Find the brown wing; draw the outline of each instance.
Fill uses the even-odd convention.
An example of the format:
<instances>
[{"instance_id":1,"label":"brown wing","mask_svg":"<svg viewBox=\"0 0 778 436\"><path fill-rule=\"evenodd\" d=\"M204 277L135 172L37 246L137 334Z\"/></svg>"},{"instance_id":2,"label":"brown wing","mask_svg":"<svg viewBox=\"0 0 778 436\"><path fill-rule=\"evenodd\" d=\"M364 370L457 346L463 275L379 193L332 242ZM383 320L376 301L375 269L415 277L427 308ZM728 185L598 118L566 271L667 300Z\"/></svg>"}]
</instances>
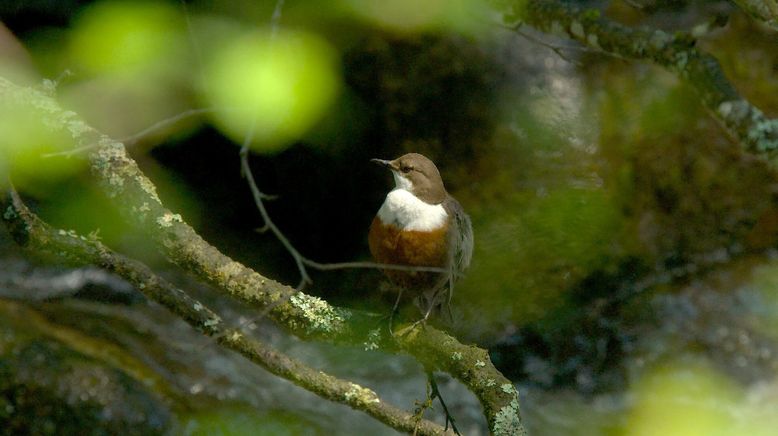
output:
<instances>
[{"instance_id":1,"label":"brown wing","mask_svg":"<svg viewBox=\"0 0 778 436\"><path fill-rule=\"evenodd\" d=\"M474 244L474 240L471 221L458 201L449 195L443 205L450 218L449 244L450 247L448 264L450 272L449 283L449 301L452 296L454 283L461 277L470 264L472 256Z\"/></svg>"}]
</instances>

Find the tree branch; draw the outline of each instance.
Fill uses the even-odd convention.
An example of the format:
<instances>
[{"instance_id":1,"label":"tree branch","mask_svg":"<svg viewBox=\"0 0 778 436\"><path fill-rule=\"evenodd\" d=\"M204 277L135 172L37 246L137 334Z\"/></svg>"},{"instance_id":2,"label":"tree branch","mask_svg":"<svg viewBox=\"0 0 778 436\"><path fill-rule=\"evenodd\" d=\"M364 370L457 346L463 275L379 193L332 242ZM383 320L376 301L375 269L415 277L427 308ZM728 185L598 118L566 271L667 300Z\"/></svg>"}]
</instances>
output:
<instances>
[{"instance_id":1,"label":"tree branch","mask_svg":"<svg viewBox=\"0 0 778 436\"><path fill-rule=\"evenodd\" d=\"M733 0L733 2L754 19L761 22L774 30L778 30L778 0Z\"/></svg>"},{"instance_id":2,"label":"tree branch","mask_svg":"<svg viewBox=\"0 0 778 436\"><path fill-rule=\"evenodd\" d=\"M725 76L716 58L694 46L696 41L686 33L677 33L672 35L660 30L631 28L602 18L599 10L581 8L554 0L497 0L507 21L520 20L542 31L571 38L587 46L624 58L651 61L668 69L690 85L696 92L702 103L730 135L748 151L760 157L773 161L778 151L778 119L766 117L762 112L739 94Z\"/></svg>"},{"instance_id":3,"label":"tree branch","mask_svg":"<svg viewBox=\"0 0 778 436\"><path fill-rule=\"evenodd\" d=\"M25 206L15 191L11 191L5 202L3 217L14 239L23 246L32 250L53 253L79 263L97 265L122 277L131 283L147 297L165 307L207 336L215 336L221 346L237 352L270 372L287 380L328 400L340 403L364 412L396 430L427 435L439 435L448 433L439 425L417 417L383 401L371 390L348 381L340 379L310 367L257 340L247 337L242 332L227 327L219 316L204 305L162 278L154 274L146 265L112 251L97 240L85 238L74 232L54 229L42 221Z\"/></svg>"},{"instance_id":4,"label":"tree branch","mask_svg":"<svg viewBox=\"0 0 778 436\"><path fill-rule=\"evenodd\" d=\"M430 326L405 331L393 336L388 333L388 327L379 315L337 307L265 277L226 256L202 239L180 216L166 209L157 195L155 186L139 169L122 144L96 131L73 112L64 110L50 97L33 88L17 86L0 76L0 108L6 104L10 109L30 111L42 121L42 128L71 137L77 147L94 143L100 144L89 155L91 170L102 189L128 221L144 231L170 260L213 285L216 289L259 309L273 307L268 315L277 323L300 337L340 343L359 344L368 349L382 349L392 352L403 352L414 356L429 369L448 372L473 391L481 403L492 435L515 435L524 433L519 411L518 395L512 383L493 366L485 350L462 344L452 337Z\"/></svg>"}]
</instances>

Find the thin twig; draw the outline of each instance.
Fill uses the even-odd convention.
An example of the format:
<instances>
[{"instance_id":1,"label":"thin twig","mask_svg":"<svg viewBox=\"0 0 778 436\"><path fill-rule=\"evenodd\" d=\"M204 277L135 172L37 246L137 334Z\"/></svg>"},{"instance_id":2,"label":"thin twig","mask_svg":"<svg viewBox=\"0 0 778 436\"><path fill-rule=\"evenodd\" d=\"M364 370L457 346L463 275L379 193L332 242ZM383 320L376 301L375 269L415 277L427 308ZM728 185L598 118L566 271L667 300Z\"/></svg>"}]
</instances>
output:
<instances>
[{"instance_id":1,"label":"thin twig","mask_svg":"<svg viewBox=\"0 0 778 436\"><path fill-rule=\"evenodd\" d=\"M522 30L525 25L524 23L520 23L510 26L498 22L498 26L506 30L513 32L529 41L549 49L559 56L563 60L578 66L584 65L579 61L569 58L562 50L576 51L584 53L590 53L603 55L617 59L625 60L625 58L616 53L590 47L578 45L556 45L543 40Z\"/></svg>"},{"instance_id":2,"label":"thin twig","mask_svg":"<svg viewBox=\"0 0 778 436\"><path fill-rule=\"evenodd\" d=\"M126 137L120 138L117 141L121 142L128 146L133 144L144 137L152 133L189 117L223 110L225 111L233 109L204 108L190 109L165 119L161 120L142 130L136 133ZM78 153L88 151L99 146L99 143L95 142L87 145L60 152L42 154L42 158L46 158L61 156L70 157Z\"/></svg>"},{"instance_id":3,"label":"thin twig","mask_svg":"<svg viewBox=\"0 0 778 436\"><path fill-rule=\"evenodd\" d=\"M328 263L320 263L303 257L303 263L315 269L325 271L343 269L377 269L394 270L414 272L424 272L447 273L450 272L445 268L429 266L418 266L380 263L372 262L350 262Z\"/></svg>"},{"instance_id":4,"label":"thin twig","mask_svg":"<svg viewBox=\"0 0 778 436\"><path fill-rule=\"evenodd\" d=\"M283 234L270 217L264 205L264 200L269 197L260 191L256 183L248 161L249 145L253 140L256 122L253 120L251 125L247 131L240 152L240 156L241 170L249 185L254 199L255 204L261 215L264 222L264 227L273 233L291 255L295 261L299 272L301 276L301 280L296 289L299 290L303 289L306 284L313 283L308 274L303 261L303 257L291 243L287 237Z\"/></svg>"},{"instance_id":5,"label":"thin twig","mask_svg":"<svg viewBox=\"0 0 778 436\"><path fill-rule=\"evenodd\" d=\"M127 137L122 138L118 141L125 143L125 145L131 145L146 136L156 131L168 126L176 123L184 119L198 115L216 112L219 109L213 108L201 108L197 109L190 109L182 112L176 115L162 120L155 123L143 130ZM220 109L224 111L229 109Z\"/></svg>"},{"instance_id":6,"label":"thin twig","mask_svg":"<svg viewBox=\"0 0 778 436\"><path fill-rule=\"evenodd\" d=\"M563 60L578 66L582 65L581 61L574 60L568 57L562 50L569 50L586 51L586 48L574 46L560 46L549 43L528 33L523 31L521 28L524 24L520 23L515 26L501 26L509 30L510 30L518 35L531 42L546 48L552 51Z\"/></svg>"}]
</instances>

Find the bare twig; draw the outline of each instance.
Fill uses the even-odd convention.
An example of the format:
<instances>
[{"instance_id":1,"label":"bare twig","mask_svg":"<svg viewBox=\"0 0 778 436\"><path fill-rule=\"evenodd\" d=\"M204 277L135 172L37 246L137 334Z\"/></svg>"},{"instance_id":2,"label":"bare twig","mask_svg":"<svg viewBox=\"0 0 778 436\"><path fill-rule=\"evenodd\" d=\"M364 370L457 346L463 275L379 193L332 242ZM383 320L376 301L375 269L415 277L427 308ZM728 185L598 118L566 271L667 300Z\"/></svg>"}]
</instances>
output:
<instances>
[{"instance_id":1,"label":"bare twig","mask_svg":"<svg viewBox=\"0 0 778 436\"><path fill-rule=\"evenodd\" d=\"M264 200L270 198L258 189L248 161L249 144L253 141L255 123L252 123L245 136L243 145L240 150L240 154L241 172L246 179L250 187L254 200L255 204L261 215L264 222L263 228L272 232L285 248L292 256L301 276L301 280L297 287L298 291L306 285L313 282L308 274L303 261L303 257L284 234L280 230L271 219L264 205Z\"/></svg>"},{"instance_id":2,"label":"bare twig","mask_svg":"<svg viewBox=\"0 0 778 436\"><path fill-rule=\"evenodd\" d=\"M114 252L98 241L79 236L75 232L53 229L29 211L15 191L11 190L3 216L9 229L16 240L32 250L50 252L74 261L97 265L126 279L147 297L165 307L207 336L215 336L219 345L237 352L275 375L282 377L325 399L347 405L363 412L399 431L410 432L414 431L426 435L446 434L448 430L428 420L420 420L415 416L387 403L371 390L349 381L340 379L308 366L255 339L248 337L238 330L228 328L217 314L179 288L153 273L147 266L135 260Z\"/></svg>"},{"instance_id":3,"label":"bare twig","mask_svg":"<svg viewBox=\"0 0 778 436\"><path fill-rule=\"evenodd\" d=\"M447 269L439 267L425 266L416 266L367 262L350 262L328 263L320 263L303 257L303 263L315 269L325 271L343 269L371 269L394 270L414 272L425 272L448 273Z\"/></svg>"},{"instance_id":4,"label":"bare twig","mask_svg":"<svg viewBox=\"0 0 778 436\"><path fill-rule=\"evenodd\" d=\"M131 145L146 136L159 130L169 126L189 117L215 112L221 110L230 110L228 109L206 108L192 109L186 110L175 115L159 121L144 129L132 135L118 139L123 143ZM42 157L47 158L61 156L70 157L79 153L89 151L99 146L99 143L96 142L61 152L49 153L43 154Z\"/></svg>"},{"instance_id":5,"label":"bare twig","mask_svg":"<svg viewBox=\"0 0 778 436\"><path fill-rule=\"evenodd\" d=\"M523 23L519 23L515 25L509 26L500 23L499 26L516 34L531 42L546 48L552 51L563 60L570 63L578 66L583 65L578 61L570 58L563 52L566 50L589 51L585 47L577 46L561 46L549 43L522 30Z\"/></svg>"}]
</instances>

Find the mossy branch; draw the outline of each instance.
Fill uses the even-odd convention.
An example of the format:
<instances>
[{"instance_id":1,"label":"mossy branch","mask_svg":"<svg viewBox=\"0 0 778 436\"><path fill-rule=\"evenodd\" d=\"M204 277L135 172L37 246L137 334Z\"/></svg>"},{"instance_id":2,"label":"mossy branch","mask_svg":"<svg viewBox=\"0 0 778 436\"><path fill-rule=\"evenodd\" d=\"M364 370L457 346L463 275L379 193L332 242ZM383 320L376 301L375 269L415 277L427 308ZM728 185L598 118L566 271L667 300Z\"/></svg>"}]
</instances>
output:
<instances>
[{"instance_id":1,"label":"mossy branch","mask_svg":"<svg viewBox=\"0 0 778 436\"><path fill-rule=\"evenodd\" d=\"M774 161L778 150L778 119L766 117L761 111L740 95L725 76L717 59L711 55L695 47L695 40L687 33L670 34L660 30L628 27L602 17L599 10L581 8L554 0L495 0L508 21L520 21L545 32L573 39L593 49L623 58L650 61L664 67L686 82L693 88L703 104L730 135L748 151L760 157Z\"/></svg>"},{"instance_id":2,"label":"mossy branch","mask_svg":"<svg viewBox=\"0 0 778 436\"><path fill-rule=\"evenodd\" d=\"M216 337L219 344L228 349L235 351L274 374L284 378L326 399L343 404L364 412L396 430L426 435L436 435L447 434L443 427L427 420L422 420L380 399L374 391L351 382L340 379L310 367L257 340L245 336L242 332L227 327L218 315L180 289L155 274L144 264L114 252L98 241L81 236L72 231L54 229L42 221L25 206L15 191L11 190L3 204L3 218L13 237L20 245L36 251L53 253L66 257L73 262L96 265L122 277L132 284L147 297L165 307L204 334Z\"/></svg>"},{"instance_id":3,"label":"mossy branch","mask_svg":"<svg viewBox=\"0 0 778 436\"><path fill-rule=\"evenodd\" d=\"M519 412L518 394L510 381L493 366L485 350L462 344L452 337L430 326L416 329L407 334L391 335L380 315L333 306L322 300L265 277L228 257L202 239L181 217L165 208L157 194L155 186L140 170L135 161L127 154L123 144L102 134L87 124L75 112L63 110L52 97L34 88L18 86L0 76L0 104L30 111L40 118L43 128L66 135L73 140L75 147L97 144L89 153L91 170L102 189L128 221L146 233L170 260L211 284L219 291L261 310L270 308L269 316L278 324L299 337L339 343L357 344L369 349L406 353L415 357L429 369L448 372L475 393L481 403L492 435L514 435L525 434Z\"/></svg>"}]
</instances>

